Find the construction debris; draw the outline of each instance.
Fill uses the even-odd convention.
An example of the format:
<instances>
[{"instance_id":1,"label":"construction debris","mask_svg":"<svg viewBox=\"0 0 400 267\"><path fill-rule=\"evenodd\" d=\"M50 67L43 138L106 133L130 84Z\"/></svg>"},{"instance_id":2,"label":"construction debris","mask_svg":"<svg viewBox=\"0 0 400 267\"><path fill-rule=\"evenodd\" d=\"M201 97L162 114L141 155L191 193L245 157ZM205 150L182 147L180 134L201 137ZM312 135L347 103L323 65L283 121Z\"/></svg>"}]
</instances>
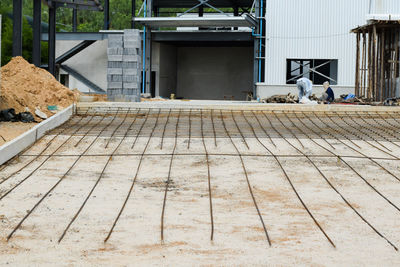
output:
<instances>
[{"instance_id":1,"label":"construction debris","mask_svg":"<svg viewBox=\"0 0 400 267\"><path fill-rule=\"evenodd\" d=\"M2 110L0 112L0 121L11 122L18 122L18 121L26 123L33 122L35 121L33 116L32 113L28 112L23 112L16 114L14 109L12 108L8 109Z\"/></svg>"},{"instance_id":2,"label":"construction debris","mask_svg":"<svg viewBox=\"0 0 400 267\"><path fill-rule=\"evenodd\" d=\"M261 102L266 103L298 103L298 96L290 93L286 94L288 95L274 95L268 98L265 98L261 100Z\"/></svg>"},{"instance_id":3,"label":"construction debris","mask_svg":"<svg viewBox=\"0 0 400 267\"><path fill-rule=\"evenodd\" d=\"M47 110L47 105L57 105L60 110L70 105L75 102L79 95L77 92L73 91L59 83L50 73L29 63L22 57L15 57L6 65L1 68L2 76L0 103L0 109L14 108L16 112L24 112L26 107L33 111L38 107L39 109L49 117L53 115L52 111ZM40 116L35 116L36 120L41 121Z\"/></svg>"},{"instance_id":4,"label":"construction debris","mask_svg":"<svg viewBox=\"0 0 400 267\"><path fill-rule=\"evenodd\" d=\"M299 103L299 101L298 96L290 93L286 94L288 95L274 95L268 98L261 99L261 102L264 103ZM313 101L317 101L319 104L319 98L314 94L309 97L309 100Z\"/></svg>"},{"instance_id":5,"label":"construction debris","mask_svg":"<svg viewBox=\"0 0 400 267\"><path fill-rule=\"evenodd\" d=\"M340 103L348 103L360 105L374 105L377 103L374 103L372 99L362 97L358 97L353 95L352 94L350 98L348 94L342 94L344 95L340 95L340 98L335 100L335 102Z\"/></svg>"},{"instance_id":6,"label":"construction debris","mask_svg":"<svg viewBox=\"0 0 400 267\"><path fill-rule=\"evenodd\" d=\"M400 98L390 98L386 99L383 103L384 106L400 106Z\"/></svg>"}]
</instances>

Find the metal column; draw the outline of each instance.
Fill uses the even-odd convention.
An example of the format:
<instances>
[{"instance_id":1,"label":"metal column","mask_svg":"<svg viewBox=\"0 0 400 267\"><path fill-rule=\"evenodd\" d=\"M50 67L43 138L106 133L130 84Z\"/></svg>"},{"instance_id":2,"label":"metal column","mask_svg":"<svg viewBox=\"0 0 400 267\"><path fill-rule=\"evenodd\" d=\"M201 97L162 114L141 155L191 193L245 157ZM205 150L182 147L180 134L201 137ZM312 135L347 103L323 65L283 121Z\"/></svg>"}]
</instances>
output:
<instances>
[{"instance_id":1,"label":"metal column","mask_svg":"<svg viewBox=\"0 0 400 267\"><path fill-rule=\"evenodd\" d=\"M40 67L41 63L41 0L34 0L33 7L33 49L32 60L34 65L38 67Z\"/></svg>"},{"instance_id":2,"label":"metal column","mask_svg":"<svg viewBox=\"0 0 400 267\"><path fill-rule=\"evenodd\" d=\"M13 57L18 56L22 56L22 0L13 0L13 38L12 55Z\"/></svg>"},{"instance_id":3,"label":"metal column","mask_svg":"<svg viewBox=\"0 0 400 267\"><path fill-rule=\"evenodd\" d=\"M253 97L257 98L256 91L256 84L258 81L259 69L258 64L259 58L259 42L261 42L261 35L260 30L260 26L259 24L256 28L255 33L256 33L254 37L254 45L253 74ZM255 1L255 12L256 18L260 18L260 0L256 0L258 1Z\"/></svg>"},{"instance_id":4,"label":"metal column","mask_svg":"<svg viewBox=\"0 0 400 267\"><path fill-rule=\"evenodd\" d=\"M131 3L131 13L132 17L131 24L131 28L134 29L135 27L135 23L133 19L136 17L136 0L132 0Z\"/></svg>"},{"instance_id":5,"label":"metal column","mask_svg":"<svg viewBox=\"0 0 400 267\"><path fill-rule=\"evenodd\" d=\"M56 36L56 3L51 1L49 1L49 20L48 41L48 70L54 77L56 73L55 66L55 56Z\"/></svg>"},{"instance_id":6,"label":"metal column","mask_svg":"<svg viewBox=\"0 0 400 267\"><path fill-rule=\"evenodd\" d=\"M146 82L145 93L151 93L151 88L152 80L151 82L152 77L151 72L152 52L152 46L151 29L150 27L146 27L146 53L145 57L146 67L145 72L146 70ZM152 15L153 5L152 0L147 0L147 5L146 9L147 17L152 17Z\"/></svg>"},{"instance_id":7,"label":"metal column","mask_svg":"<svg viewBox=\"0 0 400 267\"><path fill-rule=\"evenodd\" d=\"M109 0L105 0L104 3L104 21L103 30L109 30L110 23L109 8Z\"/></svg>"},{"instance_id":8,"label":"metal column","mask_svg":"<svg viewBox=\"0 0 400 267\"><path fill-rule=\"evenodd\" d=\"M199 5L198 12L199 17L203 17L204 12L204 8L202 4L200 7Z\"/></svg>"},{"instance_id":9,"label":"metal column","mask_svg":"<svg viewBox=\"0 0 400 267\"><path fill-rule=\"evenodd\" d=\"M238 6L234 6L233 11L234 9L234 14L235 18L237 16L239 16L239 7ZM238 27L235 27L232 29L237 30L238 30Z\"/></svg>"},{"instance_id":10,"label":"metal column","mask_svg":"<svg viewBox=\"0 0 400 267\"><path fill-rule=\"evenodd\" d=\"M75 32L77 31L77 24L78 26L77 19L77 14L78 10L75 8L73 8L72 11L72 31Z\"/></svg>"}]
</instances>

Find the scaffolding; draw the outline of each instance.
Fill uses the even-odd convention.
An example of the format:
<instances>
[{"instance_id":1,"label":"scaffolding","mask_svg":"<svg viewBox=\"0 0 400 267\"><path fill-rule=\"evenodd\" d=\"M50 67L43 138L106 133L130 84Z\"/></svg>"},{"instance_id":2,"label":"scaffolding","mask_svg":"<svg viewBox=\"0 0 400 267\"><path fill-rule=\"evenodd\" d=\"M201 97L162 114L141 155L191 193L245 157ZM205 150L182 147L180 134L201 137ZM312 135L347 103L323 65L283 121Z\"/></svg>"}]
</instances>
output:
<instances>
[{"instance_id":1,"label":"scaffolding","mask_svg":"<svg viewBox=\"0 0 400 267\"><path fill-rule=\"evenodd\" d=\"M375 101L382 101L389 98L398 97L400 84L399 77L399 55L400 25L398 20L372 20L369 24L355 28L351 31L356 34L357 38L356 49L356 65L355 92L358 97L363 97L371 99Z\"/></svg>"}]
</instances>

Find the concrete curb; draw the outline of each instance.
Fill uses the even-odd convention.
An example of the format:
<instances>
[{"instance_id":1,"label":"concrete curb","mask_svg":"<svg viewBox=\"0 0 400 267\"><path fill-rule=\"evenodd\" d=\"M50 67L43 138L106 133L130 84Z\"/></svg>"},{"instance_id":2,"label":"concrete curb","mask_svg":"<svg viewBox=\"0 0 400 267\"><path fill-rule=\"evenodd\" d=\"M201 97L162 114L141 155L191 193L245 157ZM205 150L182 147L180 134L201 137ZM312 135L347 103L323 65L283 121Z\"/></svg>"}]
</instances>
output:
<instances>
[{"instance_id":1,"label":"concrete curb","mask_svg":"<svg viewBox=\"0 0 400 267\"><path fill-rule=\"evenodd\" d=\"M188 101L172 100L166 101L153 101L136 103L132 102L79 102L77 105L77 113L83 113L89 108L97 112L104 112L110 109L123 108L121 109L134 108L150 108L173 109L200 109L207 110L205 109L242 110L253 110L276 111L338 111L336 112L342 111L349 112L356 111L360 112L365 111L385 112L390 111L400 112L400 107L377 106L361 105L340 105L336 104L328 105L312 105L290 104L273 104L239 101L214 101L192 100Z\"/></svg>"},{"instance_id":2,"label":"concrete curb","mask_svg":"<svg viewBox=\"0 0 400 267\"><path fill-rule=\"evenodd\" d=\"M0 147L0 165L6 162L30 146L43 136L44 136L46 132L55 128L66 122L74 113L74 105L69 106L69 107L54 115L48 119L40 123L28 131L19 136L11 141L6 143Z\"/></svg>"}]
</instances>

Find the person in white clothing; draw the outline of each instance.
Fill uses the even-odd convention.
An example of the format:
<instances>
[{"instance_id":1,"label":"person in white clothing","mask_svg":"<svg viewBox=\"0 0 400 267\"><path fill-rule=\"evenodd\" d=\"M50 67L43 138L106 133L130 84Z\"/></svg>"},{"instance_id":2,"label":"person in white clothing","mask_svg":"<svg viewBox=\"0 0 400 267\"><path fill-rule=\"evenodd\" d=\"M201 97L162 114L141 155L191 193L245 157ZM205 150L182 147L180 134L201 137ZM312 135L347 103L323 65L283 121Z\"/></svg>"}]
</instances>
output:
<instances>
[{"instance_id":1,"label":"person in white clothing","mask_svg":"<svg viewBox=\"0 0 400 267\"><path fill-rule=\"evenodd\" d=\"M304 95L309 101L309 98L312 93L312 81L309 79L304 77L299 79L298 79L296 84L299 91L299 100L300 102Z\"/></svg>"}]
</instances>

